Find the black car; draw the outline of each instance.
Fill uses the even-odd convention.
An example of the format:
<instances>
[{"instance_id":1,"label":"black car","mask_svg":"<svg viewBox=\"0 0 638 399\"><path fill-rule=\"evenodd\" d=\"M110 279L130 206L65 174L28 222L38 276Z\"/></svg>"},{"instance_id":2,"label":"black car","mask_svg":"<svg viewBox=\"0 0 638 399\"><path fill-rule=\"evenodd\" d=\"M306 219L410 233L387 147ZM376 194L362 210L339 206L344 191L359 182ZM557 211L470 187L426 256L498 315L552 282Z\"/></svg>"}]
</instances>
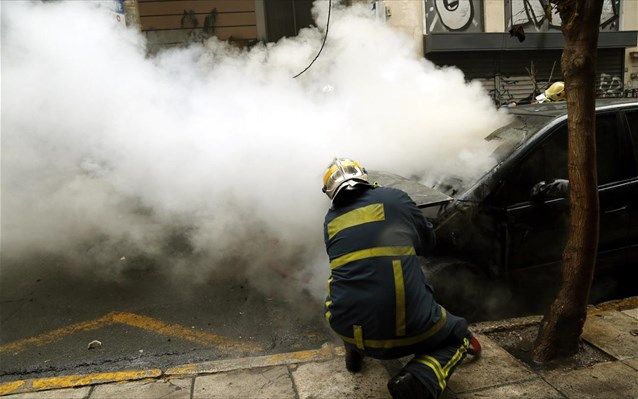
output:
<instances>
[{"instance_id":1,"label":"black car","mask_svg":"<svg viewBox=\"0 0 638 399\"><path fill-rule=\"evenodd\" d=\"M381 184L398 187L409 193L424 213L434 222L437 234L437 256L429 261L425 271L430 274L445 303L481 302L493 311L505 302L515 301L511 293L525 293L522 298L541 304L540 297L551 298L559 280L559 267L568 227L568 201L565 195L540 193L535 187L557 181L567 182L567 111L565 102L522 106L513 108L514 121L489 135L485 140L497 140L497 147L493 155L498 163L478 180L466 186L452 178L431 189L397 176L381 173L375 175ZM600 231L597 270L601 276L611 269L623 272L610 279L597 278L600 283L593 289L593 301L619 290L636 290L634 281L628 279L638 265L638 102L634 99L599 100L596 104L596 136L600 215ZM493 282L506 282L497 289Z\"/></svg>"}]
</instances>

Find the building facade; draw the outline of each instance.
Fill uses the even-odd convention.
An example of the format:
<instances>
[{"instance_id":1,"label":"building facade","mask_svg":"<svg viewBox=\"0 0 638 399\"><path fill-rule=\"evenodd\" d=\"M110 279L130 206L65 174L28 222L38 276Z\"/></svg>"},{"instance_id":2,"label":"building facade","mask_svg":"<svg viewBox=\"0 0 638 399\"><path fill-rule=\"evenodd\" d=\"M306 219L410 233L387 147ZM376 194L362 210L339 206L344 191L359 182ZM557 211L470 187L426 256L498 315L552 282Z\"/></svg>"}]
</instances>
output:
<instances>
[{"instance_id":1,"label":"building facade","mask_svg":"<svg viewBox=\"0 0 638 399\"><path fill-rule=\"evenodd\" d=\"M452 65L461 69L468 79L478 79L483 83L496 103L500 104L523 99L546 87L551 82L562 79L560 58L564 42L560 28L560 17L555 10L547 7L548 0L344 0L348 2L363 2L375 7L378 16L412 38L418 54L441 66ZM147 37L151 53L165 47L203 39L213 36L244 46L261 41L276 41L282 37L296 35L299 30L312 24L311 7L314 0L123 0L128 23L138 24ZM636 96L638 88L638 0L604 0L600 28L596 86L598 97Z\"/></svg>"},{"instance_id":2,"label":"building facade","mask_svg":"<svg viewBox=\"0 0 638 399\"><path fill-rule=\"evenodd\" d=\"M468 79L480 79L496 102L501 104L531 96L535 91L544 89L549 82L561 79L560 58L564 42L560 28L560 17L554 9L547 8L547 0L383 0L381 6L386 8L387 23L400 29L413 38L418 52L437 65L454 65L462 70ZM637 96L638 82L638 0L604 0L599 36L596 89L599 97Z\"/></svg>"}]
</instances>

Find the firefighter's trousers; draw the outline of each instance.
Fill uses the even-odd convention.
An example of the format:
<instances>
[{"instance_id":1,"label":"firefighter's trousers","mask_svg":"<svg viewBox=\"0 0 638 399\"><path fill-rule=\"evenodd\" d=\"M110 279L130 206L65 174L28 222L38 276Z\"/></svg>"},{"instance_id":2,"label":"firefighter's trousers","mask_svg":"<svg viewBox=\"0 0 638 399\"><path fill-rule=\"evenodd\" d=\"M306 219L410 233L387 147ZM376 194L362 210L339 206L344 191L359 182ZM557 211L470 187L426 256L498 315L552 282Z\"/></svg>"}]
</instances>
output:
<instances>
[{"instance_id":1,"label":"firefighter's trousers","mask_svg":"<svg viewBox=\"0 0 638 399\"><path fill-rule=\"evenodd\" d=\"M446 343L442 346L426 353L417 353L411 361L405 366L403 370L408 371L420 381L428 392L427 397L438 398L445 389L448 381L457 366L461 364L466 355L467 350L469 346L469 339L465 338L460 342L453 340Z\"/></svg>"},{"instance_id":2,"label":"firefighter's trousers","mask_svg":"<svg viewBox=\"0 0 638 399\"><path fill-rule=\"evenodd\" d=\"M427 397L438 398L445 389L448 381L455 370L462 362L466 355L470 344L469 339L471 335L468 329L467 321L463 318L448 314L445 328L428 340L409 347L397 348L393 351L377 351L370 349L359 350L353 345L345 343L347 349L357 351L366 356L379 359L399 358L413 354L413 359L402 369L409 372L421 382L428 394Z\"/></svg>"}]
</instances>

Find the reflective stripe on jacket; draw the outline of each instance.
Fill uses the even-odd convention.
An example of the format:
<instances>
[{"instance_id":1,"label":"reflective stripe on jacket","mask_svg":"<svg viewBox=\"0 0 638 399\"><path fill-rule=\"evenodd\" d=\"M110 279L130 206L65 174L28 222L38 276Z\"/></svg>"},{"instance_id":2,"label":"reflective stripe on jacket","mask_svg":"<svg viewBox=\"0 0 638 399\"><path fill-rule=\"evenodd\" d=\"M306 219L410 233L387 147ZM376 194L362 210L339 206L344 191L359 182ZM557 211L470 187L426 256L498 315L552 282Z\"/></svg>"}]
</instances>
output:
<instances>
[{"instance_id":1,"label":"reflective stripe on jacket","mask_svg":"<svg viewBox=\"0 0 638 399\"><path fill-rule=\"evenodd\" d=\"M331 275L328 284L328 296L326 302L326 316L331 326L344 340L361 348L367 347L388 348L415 344L428 338L445 325L445 311L436 304L416 257L428 254L434 245L434 235L431 224L427 221L408 195L400 190L383 187L370 187L358 190L343 203L335 203L326 216L324 224L324 237L330 261Z\"/></svg>"}]
</instances>

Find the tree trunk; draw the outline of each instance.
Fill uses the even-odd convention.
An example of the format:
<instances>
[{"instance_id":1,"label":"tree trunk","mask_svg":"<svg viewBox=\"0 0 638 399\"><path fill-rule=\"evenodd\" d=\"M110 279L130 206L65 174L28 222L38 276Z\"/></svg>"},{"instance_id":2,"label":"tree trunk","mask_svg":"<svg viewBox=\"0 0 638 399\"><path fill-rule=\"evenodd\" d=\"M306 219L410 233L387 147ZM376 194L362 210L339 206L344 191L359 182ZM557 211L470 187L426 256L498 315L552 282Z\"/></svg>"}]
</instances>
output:
<instances>
[{"instance_id":1,"label":"tree trunk","mask_svg":"<svg viewBox=\"0 0 638 399\"><path fill-rule=\"evenodd\" d=\"M562 29L565 41L561 62L565 82L568 116L568 164L570 212L569 236L563 253L562 280L559 292L541 323L539 332L532 354L534 361L541 363L560 357L572 355L578 351L580 337L586 317L588 298L594 270L598 240L598 203L595 138L595 76L596 54L600 18L603 0L555 0L562 22Z\"/></svg>"}]
</instances>

